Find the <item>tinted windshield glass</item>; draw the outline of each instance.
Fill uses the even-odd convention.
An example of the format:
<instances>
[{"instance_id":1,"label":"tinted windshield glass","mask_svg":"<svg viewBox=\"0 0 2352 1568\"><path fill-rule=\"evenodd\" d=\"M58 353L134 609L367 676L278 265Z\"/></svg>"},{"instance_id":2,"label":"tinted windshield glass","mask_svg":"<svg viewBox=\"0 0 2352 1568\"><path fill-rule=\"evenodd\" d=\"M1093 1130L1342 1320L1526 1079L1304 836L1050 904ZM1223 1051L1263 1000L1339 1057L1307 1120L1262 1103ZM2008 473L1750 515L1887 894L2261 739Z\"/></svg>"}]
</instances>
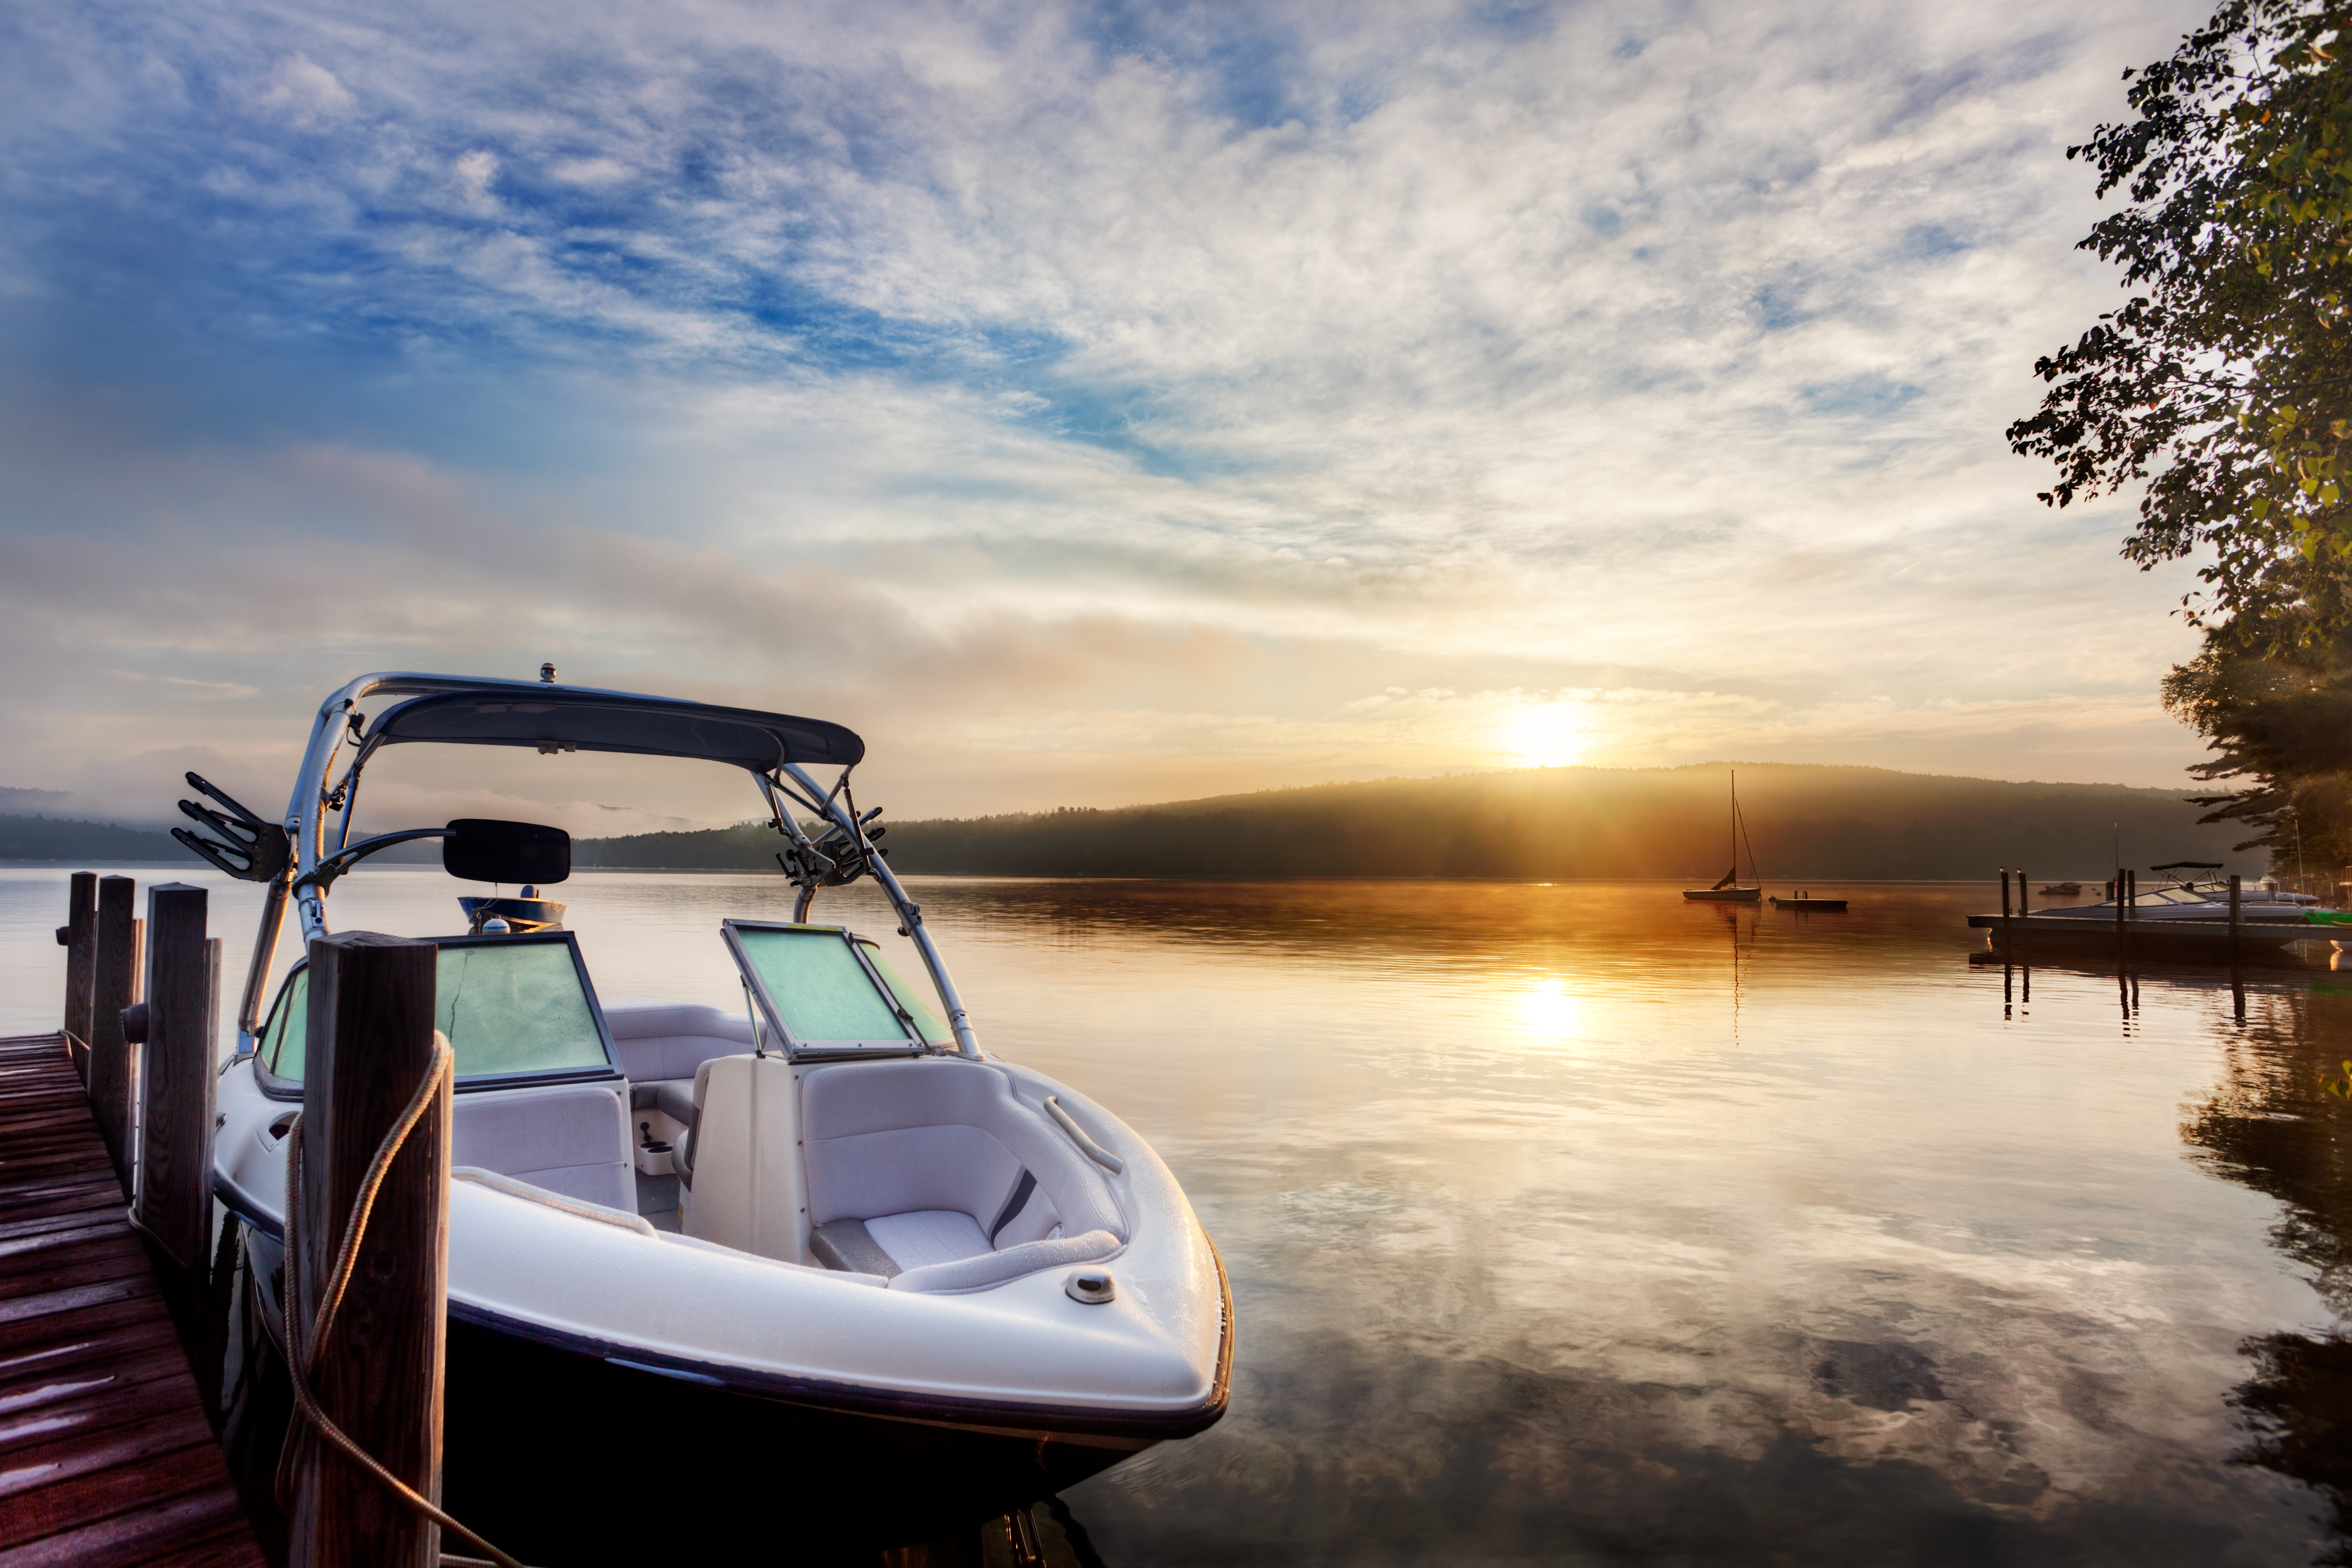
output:
<instances>
[{"instance_id":1,"label":"tinted windshield glass","mask_svg":"<svg viewBox=\"0 0 2352 1568\"><path fill-rule=\"evenodd\" d=\"M299 1079L303 1076L308 1005L308 968L301 968L293 973L281 989L278 1004L263 1031L263 1040L257 1053L267 1070L280 1078Z\"/></svg>"},{"instance_id":2,"label":"tinted windshield glass","mask_svg":"<svg viewBox=\"0 0 2352 1568\"><path fill-rule=\"evenodd\" d=\"M567 942L508 941L468 946L442 946L437 952L435 1026L451 1040L458 1078L603 1068L609 1060L579 971ZM299 1081L304 1075L309 978L307 966L291 975L264 1031L259 1053L263 1065L278 1079Z\"/></svg>"},{"instance_id":3,"label":"tinted windshield glass","mask_svg":"<svg viewBox=\"0 0 2352 1568\"><path fill-rule=\"evenodd\" d=\"M890 1004L886 1000L842 933L829 929L737 929L743 951L795 1041L905 1041L908 1037Z\"/></svg>"},{"instance_id":4,"label":"tinted windshield glass","mask_svg":"<svg viewBox=\"0 0 2352 1568\"><path fill-rule=\"evenodd\" d=\"M951 1034L937 1012L889 962L875 942L862 937L857 939L868 960L881 974L900 1005L913 1019L920 1035L929 1044L941 1045L953 1043Z\"/></svg>"},{"instance_id":5,"label":"tinted windshield glass","mask_svg":"<svg viewBox=\"0 0 2352 1568\"><path fill-rule=\"evenodd\" d=\"M567 943L500 942L476 946L441 948L438 959L435 1022L452 1043L459 1078L605 1066L606 1053L571 951Z\"/></svg>"}]
</instances>

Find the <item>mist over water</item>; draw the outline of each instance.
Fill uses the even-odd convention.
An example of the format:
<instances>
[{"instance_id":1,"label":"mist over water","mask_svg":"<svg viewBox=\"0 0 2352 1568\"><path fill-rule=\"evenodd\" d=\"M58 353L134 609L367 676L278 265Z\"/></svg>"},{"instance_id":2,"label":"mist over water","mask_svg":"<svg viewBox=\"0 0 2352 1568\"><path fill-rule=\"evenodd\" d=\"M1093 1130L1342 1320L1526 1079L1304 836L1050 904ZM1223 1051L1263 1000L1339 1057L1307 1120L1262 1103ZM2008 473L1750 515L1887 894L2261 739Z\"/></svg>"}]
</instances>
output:
<instances>
[{"instance_id":1,"label":"mist over water","mask_svg":"<svg viewBox=\"0 0 2352 1568\"><path fill-rule=\"evenodd\" d=\"M2343 1557L2346 1447L2334 1434L2352 1373L2338 1331L2351 1296L2351 978L2321 966L2250 973L2242 1022L2221 970L2037 968L2027 977L1969 965L1963 916L1993 901L1986 889L1855 885L1846 917L1685 905L1670 884L914 881L987 1045L1098 1099L1150 1139L1181 1180L1230 1269L1239 1324L1231 1413L1205 1436L1150 1451L1066 1495L1106 1563L2299 1563ZM717 921L790 912L780 877L582 873L559 889L603 993L738 1003ZM64 871L0 870L0 1023L11 1034L57 1026ZM428 936L457 929L455 886L437 870L361 872L336 891L335 923ZM257 894L175 866L158 876L210 885L230 975L240 975ZM893 922L867 889L822 898L816 913L886 938Z\"/></svg>"}]
</instances>

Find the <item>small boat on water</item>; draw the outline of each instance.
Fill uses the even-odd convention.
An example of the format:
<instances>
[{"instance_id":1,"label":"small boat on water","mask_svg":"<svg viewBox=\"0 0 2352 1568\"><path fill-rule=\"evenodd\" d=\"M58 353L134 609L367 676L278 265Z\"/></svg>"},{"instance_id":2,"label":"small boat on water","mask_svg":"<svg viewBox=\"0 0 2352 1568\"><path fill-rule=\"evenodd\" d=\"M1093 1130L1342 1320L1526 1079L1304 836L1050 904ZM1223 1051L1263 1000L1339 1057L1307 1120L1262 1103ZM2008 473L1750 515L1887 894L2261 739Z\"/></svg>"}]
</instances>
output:
<instances>
[{"instance_id":1,"label":"small boat on water","mask_svg":"<svg viewBox=\"0 0 2352 1568\"><path fill-rule=\"evenodd\" d=\"M2122 911L2124 919L2130 921L2227 921L2231 916L2228 883L2181 879L2166 886L2135 893ZM2325 912L2325 903L2315 896L2282 890L2273 882L2241 888L2238 913L2242 922L2306 922L2314 910ZM2115 918L2118 903L2110 883L2099 902L2030 910L2021 917L2030 921ZM2218 864L2180 862L2150 868L2160 873L2218 869Z\"/></svg>"},{"instance_id":2,"label":"small boat on water","mask_svg":"<svg viewBox=\"0 0 2352 1568\"><path fill-rule=\"evenodd\" d=\"M1234 1315L1222 1262L1171 1173L1132 1127L1070 1087L984 1050L917 903L890 870L849 785L865 742L839 723L554 683L551 666L538 683L397 672L356 679L319 707L285 816L272 822L189 775L225 811L183 803L221 842L178 830L182 842L230 875L266 885L260 927L237 1020L237 1051L218 1075L214 1191L234 1218L243 1256L226 1444L248 1496L267 1496L290 1402L283 1306L288 1159L302 1132L310 973L300 956L270 996L279 927L291 904L305 943L327 935L330 893L364 858L400 842L440 838L445 869L462 881L522 886L525 898L463 897L467 932L437 937L436 1025L455 1051L443 1505L523 1561L566 1565L806 1556L921 1542L1030 1504L1154 1446L1216 1424L1227 1405ZM792 920L733 918L713 922L740 983L704 1001L601 996L581 946L539 889L570 875L570 837L551 826L470 820L352 839L361 773L387 746L426 742L646 755L740 770L758 790L796 900ZM810 921L817 892L870 878L902 942ZM617 1464L680 1480L676 1507L652 1507L653 1490L595 1491Z\"/></svg>"},{"instance_id":3,"label":"small boat on water","mask_svg":"<svg viewBox=\"0 0 2352 1568\"><path fill-rule=\"evenodd\" d=\"M1763 898L1760 887L1745 887L1737 885L1738 879L1735 868L1712 888L1702 889L1684 889L1683 896L1686 900L1757 903Z\"/></svg>"},{"instance_id":4,"label":"small boat on water","mask_svg":"<svg viewBox=\"0 0 2352 1568\"><path fill-rule=\"evenodd\" d=\"M1774 898L1769 900L1773 906L1780 909L1806 911L1844 912L1848 907L1848 900L1842 898L1813 899L1806 890L1801 889L1793 899Z\"/></svg>"},{"instance_id":5,"label":"small boat on water","mask_svg":"<svg viewBox=\"0 0 2352 1568\"><path fill-rule=\"evenodd\" d=\"M526 884L516 898L460 896L457 900L468 921L468 934L483 934L488 922L495 919L506 921L505 932L521 934L560 928L567 906L563 902L541 898L535 887Z\"/></svg>"},{"instance_id":6,"label":"small boat on water","mask_svg":"<svg viewBox=\"0 0 2352 1568\"><path fill-rule=\"evenodd\" d=\"M2042 886L2038 891L2043 896L2079 896L2083 890L2083 885L2077 881L2069 880Z\"/></svg>"},{"instance_id":7,"label":"small boat on water","mask_svg":"<svg viewBox=\"0 0 2352 1568\"><path fill-rule=\"evenodd\" d=\"M1743 885L1738 875L1739 847L1746 837L1743 820L1737 799L1735 769L1731 776L1730 816L1731 868L1710 889L1685 889L1682 895L1686 900L1733 903L1758 904L1763 898L1759 872L1751 879L1756 885ZM1751 874L1757 871L1751 843L1748 848Z\"/></svg>"}]
</instances>

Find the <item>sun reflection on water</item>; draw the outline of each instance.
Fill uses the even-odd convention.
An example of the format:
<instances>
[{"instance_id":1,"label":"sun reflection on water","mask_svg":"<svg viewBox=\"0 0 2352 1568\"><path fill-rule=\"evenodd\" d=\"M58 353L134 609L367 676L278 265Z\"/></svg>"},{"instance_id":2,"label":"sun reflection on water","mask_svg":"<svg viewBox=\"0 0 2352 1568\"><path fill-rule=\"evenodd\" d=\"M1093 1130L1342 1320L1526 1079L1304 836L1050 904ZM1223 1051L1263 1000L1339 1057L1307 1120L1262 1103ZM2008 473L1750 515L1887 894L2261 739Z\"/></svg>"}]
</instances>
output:
<instances>
[{"instance_id":1,"label":"sun reflection on water","mask_svg":"<svg viewBox=\"0 0 2352 1568\"><path fill-rule=\"evenodd\" d=\"M1561 980L1556 977L1537 981L1519 993L1517 1001L1521 1027L1528 1037L1549 1042L1562 1042L1572 1038L1579 1033L1584 1009L1583 1001Z\"/></svg>"}]
</instances>

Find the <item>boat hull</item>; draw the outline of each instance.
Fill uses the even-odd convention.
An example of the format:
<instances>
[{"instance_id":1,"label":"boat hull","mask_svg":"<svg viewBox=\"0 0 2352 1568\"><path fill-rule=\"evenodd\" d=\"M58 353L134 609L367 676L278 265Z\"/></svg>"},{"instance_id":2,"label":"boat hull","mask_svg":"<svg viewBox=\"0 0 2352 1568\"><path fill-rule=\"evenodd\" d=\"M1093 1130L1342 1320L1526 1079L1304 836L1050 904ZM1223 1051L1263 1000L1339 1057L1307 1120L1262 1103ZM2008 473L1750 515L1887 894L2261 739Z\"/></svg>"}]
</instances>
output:
<instances>
[{"instance_id":1,"label":"boat hull","mask_svg":"<svg viewBox=\"0 0 2352 1568\"><path fill-rule=\"evenodd\" d=\"M1685 889L1682 896L1687 900L1754 904L1760 902L1762 897L1761 889Z\"/></svg>"},{"instance_id":2,"label":"boat hull","mask_svg":"<svg viewBox=\"0 0 2352 1568\"><path fill-rule=\"evenodd\" d=\"M955 1533L1059 1491L1150 1446L1148 1439L1080 1441L1037 1432L982 1430L802 1405L646 1371L453 1319L448 1343L444 1500L451 1512L523 1561L543 1565L637 1564L664 1560L682 1541L773 1542L773 1555L792 1559L875 1552ZM621 1454L639 1457L624 1467L636 1478L671 1477L676 1489L622 1487L601 1507L582 1483L612 1472Z\"/></svg>"},{"instance_id":3,"label":"boat hull","mask_svg":"<svg viewBox=\"0 0 2352 1568\"><path fill-rule=\"evenodd\" d=\"M997 1410L992 1415L946 1405L887 1414L730 1385L686 1365L635 1361L616 1347L570 1342L455 1307L447 1324L442 1504L505 1551L542 1568L592 1568L666 1560L683 1542L746 1543L742 1556L870 1563L878 1551L966 1534L977 1525L1053 1495L1157 1444L1213 1424L1223 1414L1230 1359L1222 1366L1212 1403L1159 1435L1092 1429L1120 1425L1098 1413ZM241 1303L241 1356L225 1440L240 1489L266 1532L284 1528L269 1494L291 1400L275 1316L247 1293ZM274 1273L276 1242L248 1228L249 1258Z\"/></svg>"},{"instance_id":4,"label":"boat hull","mask_svg":"<svg viewBox=\"0 0 2352 1568\"><path fill-rule=\"evenodd\" d=\"M511 931L520 933L559 929L568 906L561 901L539 899L461 896L457 900L467 918L469 930L478 931L482 922L494 916L507 921Z\"/></svg>"}]
</instances>

